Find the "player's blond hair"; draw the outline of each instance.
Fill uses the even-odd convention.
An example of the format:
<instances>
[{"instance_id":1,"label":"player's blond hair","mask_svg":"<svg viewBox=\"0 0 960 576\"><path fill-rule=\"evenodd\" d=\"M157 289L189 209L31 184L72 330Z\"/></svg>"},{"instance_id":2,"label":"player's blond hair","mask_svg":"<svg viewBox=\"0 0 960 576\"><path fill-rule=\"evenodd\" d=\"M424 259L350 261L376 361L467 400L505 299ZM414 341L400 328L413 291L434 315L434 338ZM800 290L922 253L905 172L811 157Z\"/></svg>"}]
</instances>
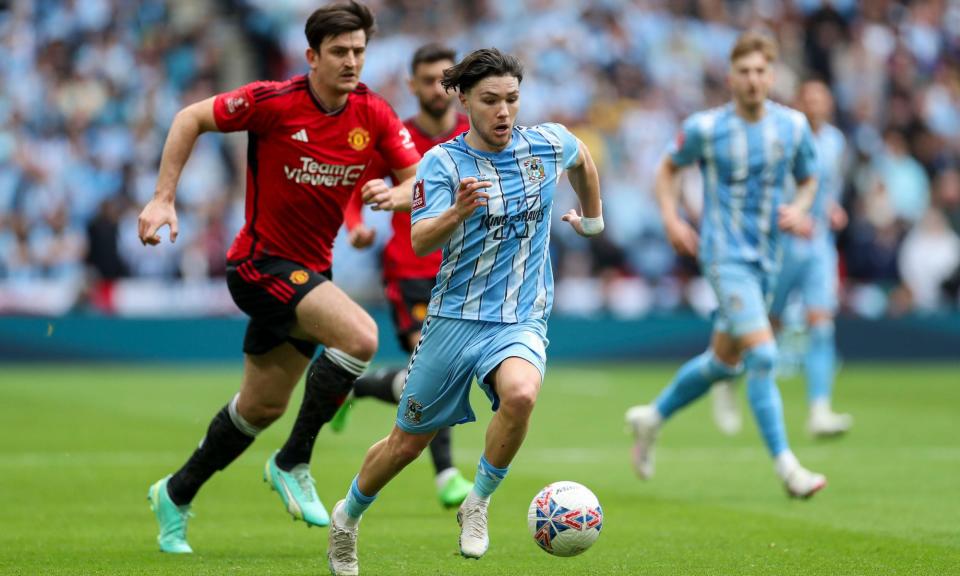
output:
<instances>
[{"instance_id":1,"label":"player's blond hair","mask_svg":"<svg viewBox=\"0 0 960 576\"><path fill-rule=\"evenodd\" d=\"M755 52L759 52L766 58L768 62L772 62L777 59L778 49L776 41L767 34L755 31L747 31L739 36L730 54L730 62L732 63L742 57Z\"/></svg>"}]
</instances>

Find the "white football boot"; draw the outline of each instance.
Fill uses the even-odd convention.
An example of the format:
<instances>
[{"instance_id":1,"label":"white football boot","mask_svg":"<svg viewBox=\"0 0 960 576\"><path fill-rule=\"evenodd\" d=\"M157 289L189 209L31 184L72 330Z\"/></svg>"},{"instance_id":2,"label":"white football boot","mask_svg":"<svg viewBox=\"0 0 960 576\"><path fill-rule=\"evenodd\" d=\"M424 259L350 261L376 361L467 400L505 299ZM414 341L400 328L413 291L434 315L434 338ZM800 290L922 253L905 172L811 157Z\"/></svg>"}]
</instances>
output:
<instances>
[{"instance_id":1,"label":"white football boot","mask_svg":"<svg viewBox=\"0 0 960 576\"><path fill-rule=\"evenodd\" d=\"M792 498L807 499L827 486L827 480L825 476L821 474L812 472L803 467L798 465L784 479L784 484L787 492Z\"/></svg>"},{"instance_id":2,"label":"white football boot","mask_svg":"<svg viewBox=\"0 0 960 576\"><path fill-rule=\"evenodd\" d=\"M461 528L459 540L460 554L465 557L479 559L488 551L489 543L487 513L488 501L479 499L471 492L460 506L457 516L457 521Z\"/></svg>"},{"instance_id":3,"label":"white football boot","mask_svg":"<svg viewBox=\"0 0 960 576\"><path fill-rule=\"evenodd\" d=\"M654 452L654 445L657 433L662 420L654 405L639 405L630 408L626 413L625 418L633 433L635 442L633 450L633 463L636 474L642 479L646 480L653 477L655 467Z\"/></svg>"},{"instance_id":4,"label":"white football boot","mask_svg":"<svg viewBox=\"0 0 960 576\"><path fill-rule=\"evenodd\" d=\"M742 417L736 395L736 386L733 381L723 380L714 383L711 388L711 393L714 423L723 434L730 436L738 434L742 428Z\"/></svg>"},{"instance_id":5,"label":"white football boot","mask_svg":"<svg viewBox=\"0 0 960 576\"><path fill-rule=\"evenodd\" d=\"M333 576L358 576L359 572L357 553L358 526L351 527L339 524L337 519L346 503L343 499L336 503L331 514L331 520L329 525L328 546L327 554L328 560L328 565Z\"/></svg>"},{"instance_id":6,"label":"white football boot","mask_svg":"<svg viewBox=\"0 0 960 576\"><path fill-rule=\"evenodd\" d=\"M817 402L811 405L809 416L807 423L807 430L810 435L817 437L828 437L841 435L849 431L853 424L853 418L851 414L833 412L828 402Z\"/></svg>"}]
</instances>

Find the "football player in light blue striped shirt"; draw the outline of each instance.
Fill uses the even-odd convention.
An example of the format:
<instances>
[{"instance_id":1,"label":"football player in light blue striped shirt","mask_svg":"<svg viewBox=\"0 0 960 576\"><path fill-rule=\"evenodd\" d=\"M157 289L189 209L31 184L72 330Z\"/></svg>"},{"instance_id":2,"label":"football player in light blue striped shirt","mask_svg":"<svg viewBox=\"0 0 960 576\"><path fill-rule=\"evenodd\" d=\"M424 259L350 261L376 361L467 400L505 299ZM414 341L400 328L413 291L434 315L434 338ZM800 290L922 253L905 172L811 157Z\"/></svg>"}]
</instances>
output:
<instances>
[{"instance_id":1,"label":"football player in light blue striped shirt","mask_svg":"<svg viewBox=\"0 0 960 576\"><path fill-rule=\"evenodd\" d=\"M839 202L843 184L843 165L845 153L845 139L841 131L828 123L833 111L832 96L828 87L821 80L811 80L802 84L798 93L798 103L811 125L819 159L818 192L810 212L813 219L813 229L811 239L788 235L784 238L782 267L777 280L770 311L775 332L793 293L798 294L805 310L807 333L807 345L803 363L806 377L809 412L807 423L808 432L815 436L833 436L845 433L852 425L852 415L833 413L831 401L836 365L836 357L833 320L837 305L838 277L838 260L834 232L846 226L847 216ZM739 427L740 420L732 384L718 383L713 386L714 411L718 426L727 433L734 433Z\"/></svg>"},{"instance_id":2,"label":"football player in light blue striped shirt","mask_svg":"<svg viewBox=\"0 0 960 576\"><path fill-rule=\"evenodd\" d=\"M470 117L470 131L429 151L421 162L412 195L412 246L419 255L442 248L443 258L418 346L412 356L394 430L371 448L345 499L334 506L328 558L333 574L357 574L356 532L360 516L387 483L422 452L438 429L475 420L469 401L470 386L475 377L490 400L495 413L488 428L486 447L479 463L474 488L459 509L461 555L479 559L488 549L487 508L490 496L503 479L524 437L545 371L546 323L552 306L553 286L549 240L555 189L565 169L582 206L582 216L572 209L561 218L583 236L599 235L603 228L598 172L586 147L561 124L542 124L531 127L514 126L520 98L521 64L516 58L493 49L481 49L444 72L444 87L455 88Z\"/></svg>"},{"instance_id":3,"label":"football player in light blue striped shirt","mask_svg":"<svg viewBox=\"0 0 960 576\"><path fill-rule=\"evenodd\" d=\"M711 345L705 353L687 362L653 404L631 408L625 415L635 434L634 463L638 475L646 479L653 475L653 445L660 425L678 411L703 395L713 383L746 372L748 399L764 441L789 495L807 498L825 486L825 478L802 467L788 446L783 419L782 402L774 377L778 351L768 316L768 306L779 265L780 232L809 234L810 220L808 213L816 193L816 151L807 119L799 112L767 100L767 94L772 83L776 44L764 35L748 32L737 40L731 54L728 81L734 99L727 105L692 115L658 169L655 186L668 238L678 252L696 256L717 297L718 305ZM677 171L683 166L697 162L703 172L705 197L700 236L677 215ZM791 176L798 182L795 198L787 204L782 197L785 180Z\"/></svg>"}]
</instances>

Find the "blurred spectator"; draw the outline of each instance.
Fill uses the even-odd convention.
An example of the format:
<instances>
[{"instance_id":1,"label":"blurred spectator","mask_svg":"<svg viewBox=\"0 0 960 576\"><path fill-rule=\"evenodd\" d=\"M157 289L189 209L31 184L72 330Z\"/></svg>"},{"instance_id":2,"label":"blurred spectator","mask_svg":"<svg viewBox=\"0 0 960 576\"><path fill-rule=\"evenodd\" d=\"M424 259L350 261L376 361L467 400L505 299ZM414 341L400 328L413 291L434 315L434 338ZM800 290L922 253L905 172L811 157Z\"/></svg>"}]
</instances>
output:
<instances>
[{"instance_id":1,"label":"blurred spectator","mask_svg":"<svg viewBox=\"0 0 960 576\"><path fill-rule=\"evenodd\" d=\"M368 50L364 81L387 98L403 117L416 111L402 74L415 47L431 39L448 43L463 52L491 44L520 55L526 66L520 122L562 121L594 149L604 188L608 226L603 243L590 246L559 230L555 237L558 309L586 315L603 311L627 316L680 307L708 308L688 263L676 258L666 243L652 191L652 170L685 115L724 102L728 50L742 28L764 28L778 37L782 55L775 95L788 102L798 81L813 75L827 80L838 101L836 123L848 136L851 154L845 202L852 220L841 238L842 262L851 289L846 308L873 316L908 305L926 308L958 303L960 264L947 271L960 222L960 8L955 2L921 1L787 0L783 2L576 0L370 0L380 27ZM225 249L242 223L245 136L204 135L183 174L178 199L181 240L148 250L136 238L136 213L152 194L165 135L175 112L184 105L254 79L279 79L305 71L302 23L318 3L306 0L163 1L159 0L15 0L0 3L0 223L0 290L13 283L89 279L93 305L111 311L109 285L132 277L199 285L223 274ZM375 254L358 253L342 243L336 248L337 280L355 295L379 297ZM684 176L685 203L695 221L700 200L699 174ZM568 186L557 198L558 210L576 203ZM532 19L545 34L527 34ZM370 216L373 226L386 225L379 214Z\"/></svg>"},{"instance_id":2,"label":"blurred spectator","mask_svg":"<svg viewBox=\"0 0 960 576\"><path fill-rule=\"evenodd\" d=\"M950 227L942 212L935 208L927 211L916 227L912 229L904 241L899 257L900 272L906 287L910 292L914 306L919 310L932 311L942 305L942 285L960 266L960 238Z\"/></svg>"},{"instance_id":3,"label":"blurred spectator","mask_svg":"<svg viewBox=\"0 0 960 576\"><path fill-rule=\"evenodd\" d=\"M910 224L917 222L924 214L929 204L929 181L925 171L918 161L910 155L906 139L900 131L890 130L885 136L885 152L876 158L876 170L883 196L889 201L889 206L896 218L903 220Z\"/></svg>"},{"instance_id":4,"label":"blurred spectator","mask_svg":"<svg viewBox=\"0 0 960 576\"><path fill-rule=\"evenodd\" d=\"M119 253L118 230L119 222L122 206L118 199L110 198L101 203L99 210L87 225L87 241L89 248L87 262L95 274L97 279L111 281L124 277L129 274L129 270Z\"/></svg>"}]
</instances>

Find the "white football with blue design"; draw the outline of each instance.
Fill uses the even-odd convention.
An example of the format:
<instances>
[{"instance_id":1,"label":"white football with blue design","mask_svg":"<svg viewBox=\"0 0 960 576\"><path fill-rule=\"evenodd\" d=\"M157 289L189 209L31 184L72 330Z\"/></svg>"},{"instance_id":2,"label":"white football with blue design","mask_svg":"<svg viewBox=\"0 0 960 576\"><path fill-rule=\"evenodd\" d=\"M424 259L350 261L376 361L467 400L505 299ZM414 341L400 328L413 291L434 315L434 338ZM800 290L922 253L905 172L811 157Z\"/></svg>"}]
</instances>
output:
<instances>
[{"instance_id":1,"label":"white football with blue design","mask_svg":"<svg viewBox=\"0 0 960 576\"><path fill-rule=\"evenodd\" d=\"M570 481L560 481L548 485L537 494L531 503L528 512L528 526L535 541L545 551L555 556L568 557L580 554L592 546L599 536L603 521L603 512L597 497L586 487L578 483Z\"/></svg>"}]
</instances>

